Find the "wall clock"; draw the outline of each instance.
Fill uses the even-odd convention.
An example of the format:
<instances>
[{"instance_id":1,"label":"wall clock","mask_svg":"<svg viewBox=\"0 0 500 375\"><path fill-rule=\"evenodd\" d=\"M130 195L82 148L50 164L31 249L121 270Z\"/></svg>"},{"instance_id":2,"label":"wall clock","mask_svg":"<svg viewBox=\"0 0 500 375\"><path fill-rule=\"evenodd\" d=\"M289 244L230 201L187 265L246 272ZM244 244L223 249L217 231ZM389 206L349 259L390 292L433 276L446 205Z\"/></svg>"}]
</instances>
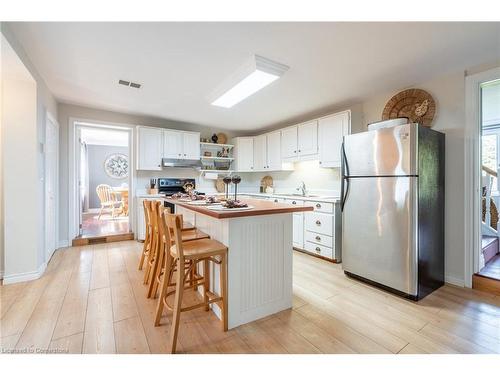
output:
<instances>
[{"instance_id":1,"label":"wall clock","mask_svg":"<svg viewBox=\"0 0 500 375\"><path fill-rule=\"evenodd\" d=\"M116 153L118 154L112 154L107 157L104 163L104 168L106 173L109 177L119 179L123 179L128 177L128 172L129 166L128 159L127 155Z\"/></svg>"}]
</instances>

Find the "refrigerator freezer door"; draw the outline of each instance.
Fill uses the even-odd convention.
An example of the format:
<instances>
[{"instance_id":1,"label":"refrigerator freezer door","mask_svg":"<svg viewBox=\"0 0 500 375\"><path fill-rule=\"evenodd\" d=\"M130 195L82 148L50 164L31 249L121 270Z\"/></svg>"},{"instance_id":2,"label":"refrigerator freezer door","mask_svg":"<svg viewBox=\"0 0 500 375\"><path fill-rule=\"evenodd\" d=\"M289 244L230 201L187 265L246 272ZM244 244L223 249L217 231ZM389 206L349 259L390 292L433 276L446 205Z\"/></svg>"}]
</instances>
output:
<instances>
[{"instance_id":1,"label":"refrigerator freezer door","mask_svg":"<svg viewBox=\"0 0 500 375\"><path fill-rule=\"evenodd\" d=\"M415 124L408 124L349 135L344 138L344 142L346 167L346 175L351 176L394 176L417 175L416 150L417 129Z\"/></svg>"},{"instance_id":2,"label":"refrigerator freezer door","mask_svg":"<svg viewBox=\"0 0 500 375\"><path fill-rule=\"evenodd\" d=\"M371 177L349 179L349 191L347 195L343 213L342 236L343 268L346 271L413 296L417 295L418 290L417 277L418 258L417 247L417 206L416 202L417 184L418 177Z\"/></svg>"}]
</instances>

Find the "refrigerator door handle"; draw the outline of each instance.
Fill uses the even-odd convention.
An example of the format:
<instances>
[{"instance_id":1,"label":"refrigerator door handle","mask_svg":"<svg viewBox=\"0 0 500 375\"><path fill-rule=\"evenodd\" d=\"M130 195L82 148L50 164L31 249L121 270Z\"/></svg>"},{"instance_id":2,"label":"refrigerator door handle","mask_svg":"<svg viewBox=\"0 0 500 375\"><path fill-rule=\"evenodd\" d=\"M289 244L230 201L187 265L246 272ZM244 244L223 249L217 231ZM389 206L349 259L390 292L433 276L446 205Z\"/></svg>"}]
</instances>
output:
<instances>
[{"instance_id":1,"label":"refrigerator door handle","mask_svg":"<svg viewBox=\"0 0 500 375\"><path fill-rule=\"evenodd\" d=\"M343 212L344 207L349 191L349 184L350 184L348 176L349 176L349 167L345 151L344 143L342 143L341 150L341 212ZM346 183L348 187L344 188L344 186Z\"/></svg>"}]
</instances>

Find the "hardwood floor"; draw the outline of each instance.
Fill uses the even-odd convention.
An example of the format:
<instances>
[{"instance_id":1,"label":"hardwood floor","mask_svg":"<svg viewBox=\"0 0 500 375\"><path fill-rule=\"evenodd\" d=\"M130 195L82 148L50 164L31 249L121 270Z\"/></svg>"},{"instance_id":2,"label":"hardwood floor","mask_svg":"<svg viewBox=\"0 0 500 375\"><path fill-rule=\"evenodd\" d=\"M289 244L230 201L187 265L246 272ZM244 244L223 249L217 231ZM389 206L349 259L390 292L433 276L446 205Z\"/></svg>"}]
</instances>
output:
<instances>
[{"instance_id":1,"label":"hardwood floor","mask_svg":"<svg viewBox=\"0 0 500 375\"><path fill-rule=\"evenodd\" d=\"M294 251L294 308L223 333L214 314L198 310L182 313L178 347L179 353L398 353L402 354L423 353L500 353L500 297L478 291L446 285L418 303L410 302L344 276L340 264L334 264ZM55 253L44 275L39 280L0 287L0 352L16 349L22 351L68 353L165 353L167 348L171 312L163 315L161 327L154 327L153 322L157 300L147 300L142 272L136 269L143 244L131 241L62 249ZM198 298L192 291L186 298Z\"/></svg>"}]
</instances>

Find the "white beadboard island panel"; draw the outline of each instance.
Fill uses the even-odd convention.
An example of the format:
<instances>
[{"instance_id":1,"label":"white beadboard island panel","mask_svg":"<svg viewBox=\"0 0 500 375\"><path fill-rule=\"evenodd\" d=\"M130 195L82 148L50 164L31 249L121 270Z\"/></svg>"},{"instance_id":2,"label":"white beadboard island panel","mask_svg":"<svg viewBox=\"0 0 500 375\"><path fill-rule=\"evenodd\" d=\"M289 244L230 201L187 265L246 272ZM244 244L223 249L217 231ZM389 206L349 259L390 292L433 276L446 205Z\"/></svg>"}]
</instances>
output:
<instances>
[{"instance_id":1,"label":"white beadboard island panel","mask_svg":"<svg viewBox=\"0 0 500 375\"><path fill-rule=\"evenodd\" d=\"M197 228L205 232L215 239L225 244L228 248L228 328L230 329L292 307L292 213L242 217L226 219L218 219L196 212L195 217L195 224ZM211 272L211 287L215 292L219 293L219 267L213 264ZM194 214L188 209L177 205L176 212L182 214ZM217 316L221 317L218 308L215 304L211 307Z\"/></svg>"}]
</instances>

